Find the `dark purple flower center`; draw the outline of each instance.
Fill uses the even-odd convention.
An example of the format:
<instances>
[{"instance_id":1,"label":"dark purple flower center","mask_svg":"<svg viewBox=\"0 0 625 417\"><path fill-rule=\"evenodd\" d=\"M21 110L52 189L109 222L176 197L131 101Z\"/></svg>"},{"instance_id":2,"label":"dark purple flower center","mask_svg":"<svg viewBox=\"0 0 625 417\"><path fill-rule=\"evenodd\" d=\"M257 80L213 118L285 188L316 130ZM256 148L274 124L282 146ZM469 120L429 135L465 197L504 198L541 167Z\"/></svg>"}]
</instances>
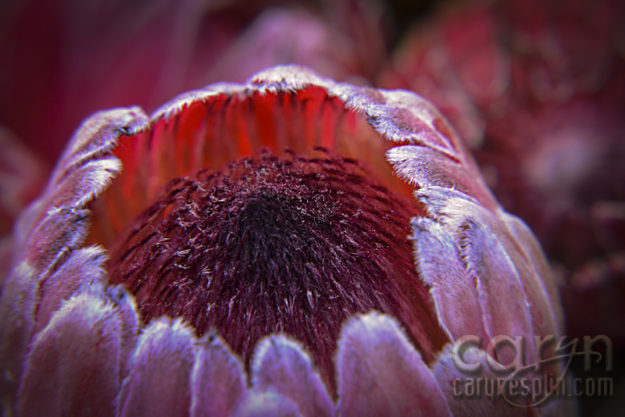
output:
<instances>
[{"instance_id":1,"label":"dark purple flower center","mask_svg":"<svg viewBox=\"0 0 625 417\"><path fill-rule=\"evenodd\" d=\"M370 174L356 161L320 153L320 158L306 158L287 152L281 158L266 152L257 157L242 159L219 171L203 170L192 176L173 180L166 187L160 199L141 214L113 248L110 263L110 282L125 284L135 295L145 322L163 315L185 318L200 335L214 327L247 362L259 338L274 332L285 332L304 343L330 385L333 373L332 361L341 324L350 315L375 309L397 316L427 360L445 343L446 337L437 323L427 288L416 274L411 244L408 239L410 218L420 214L414 203L373 182Z\"/></svg>"}]
</instances>

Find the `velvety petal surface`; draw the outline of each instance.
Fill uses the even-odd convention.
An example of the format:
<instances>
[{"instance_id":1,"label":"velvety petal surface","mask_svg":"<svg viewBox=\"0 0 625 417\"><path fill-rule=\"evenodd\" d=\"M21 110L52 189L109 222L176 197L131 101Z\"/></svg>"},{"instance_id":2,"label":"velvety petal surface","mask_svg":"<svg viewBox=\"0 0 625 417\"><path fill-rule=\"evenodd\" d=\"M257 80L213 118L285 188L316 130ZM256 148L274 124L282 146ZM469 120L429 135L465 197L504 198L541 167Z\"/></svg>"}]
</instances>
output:
<instances>
[{"instance_id":1,"label":"velvety petal surface","mask_svg":"<svg viewBox=\"0 0 625 417\"><path fill-rule=\"evenodd\" d=\"M59 307L62 301L67 299L82 286L86 286L92 283L102 283L104 276L103 264L106 260L104 251L97 247L90 247L73 251L62 265L57 270L41 283L40 290L40 299L37 310L37 314L34 333L37 333L47 325L52 315Z\"/></svg>"},{"instance_id":2,"label":"velvety petal surface","mask_svg":"<svg viewBox=\"0 0 625 417\"><path fill-rule=\"evenodd\" d=\"M376 312L350 319L344 327L341 336L337 355L338 389L338 415L347 417L358 416L451 416L449 409L440 388L431 371L423 361L420 355L410 343L397 323L392 319Z\"/></svg>"},{"instance_id":3,"label":"velvety petal surface","mask_svg":"<svg viewBox=\"0 0 625 417\"><path fill-rule=\"evenodd\" d=\"M454 417L492 416L511 417L515 416L522 417L529 417L537 415L533 409L509 404L500 396L494 401L494 396L504 394L496 387L491 391L492 399L482 392L481 395L470 395L466 383L474 383L478 378L495 378L496 376L490 369L485 357L486 353L475 347L471 347L462 353L462 362L473 365L479 365L480 369L474 373L464 373L459 370L454 359L455 353L449 345L442 353L433 370L434 375L447 399L449 407Z\"/></svg>"},{"instance_id":4,"label":"velvety petal surface","mask_svg":"<svg viewBox=\"0 0 625 417\"><path fill-rule=\"evenodd\" d=\"M297 405L302 417L330 417L334 415L334 405L321 378L314 368L310 359L299 344L282 335L276 335L267 338L260 342L256 348L252 369L252 384L255 389L262 390L274 389L281 394L289 398Z\"/></svg>"},{"instance_id":5,"label":"velvety petal surface","mask_svg":"<svg viewBox=\"0 0 625 417\"><path fill-rule=\"evenodd\" d=\"M89 211L85 209L78 209L71 207L52 207L46 214L44 219L35 227L30 236L24 250L26 261L40 273L38 278L43 278L61 265L72 251L80 246L85 239L89 225Z\"/></svg>"},{"instance_id":6,"label":"velvety petal surface","mask_svg":"<svg viewBox=\"0 0 625 417\"><path fill-rule=\"evenodd\" d=\"M120 380L125 379L128 374L133 352L135 348L139 333L141 322L134 297L123 286L108 286L105 290L108 297L116 307L116 312L119 316L121 321L121 335L120 376Z\"/></svg>"},{"instance_id":7,"label":"velvety petal surface","mask_svg":"<svg viewBox=\"0 0 625 417\"><path fill-rule=\"evenodd\" d=\"M31 247L26 251L30 259L39 259L43 247L58 249L60 244L56 240L66 235L74 237L78 233L85 233L86 223L75 232L67 228L73 226L67 216L81 211L97 195L108 186L112 177L119 173L121 167L118 160L112 156L112 151L121 136L135 134L147 126L147 118L140 108L129 108L98 112L87 119L75 132L58 164L46 189L40 198L32 204L20 218L16 231L16 238L18 245L22 244L29 236L40 223L51 223L62 214L67 213L64 221L57 221L58 231L54 234L47 235L43 234L37 239L30 237ZM54 207L56 212L49 213L49 209Z\"/></svg>"},{"instance_id":8,"label":"velvety petal surface","mask_svg":"<svg viewBox=\"0 0 625 417\"><path fill-rule=\"evenodd\" d=\"M0 394L3 400L3 407L8 415L13 406L15 392L18 387L34 324L33 318L36 300L36 283L33 277L34 271L27 264L23 263L13 269L4 286L0 303L0 357L0 369L2 377L0 384Z\"/></svg>"},{"instance_id":9,"label":"velvety petal surface","mask_svg":"<svg viewBox=\"0 0 625 417\"><path fill-rule=\"evenodd\" d=\"M514 234L509 230L502 211L499 207L493 211L487 210L471 197L459 191L435 186L419 189L415 194L418 200L425 204L432 217L452 233L460 246L464 248L463 255L476 250L478 245L489 250L479 239L488 238L490 242L497 242L499 264L498 268L503 268L511 274L510 285L520 285L525 301L521 304L531 318L530 324L539 335L552 335L557 333L557 314L544 282L549 282L551 278L547 269L543 266L540 271L545 278L539 276L529 257L530 252L523 250L521 242L517 241ZM525 235L524 240L529 241L530 235Z\"/></svg>"},{"instance_id":10,"label":"velvety petal surface","mask_svg":"<svg viewBox=\"0 0 625 417\"><path fill-rule=\"evenodd\" d=\"M243 366L219 336L210 335L201 340L191 375L191 417L229 417L241 400L246 390L246 384Z\"/></svg>"},{"instance_id":11,"label":"velvety petal surface","mask_svg":"<svg viewBox=\"0 0 625 417\"><path fill-rule=\"evenodd\" d=\"M472 195L478 196L483 199L487 198L487 194L485 194L480 180L476 180L476 176L470 164L460 159L461 155L440 149L411 145L392 147L387 153L387 157L400 177L408 182L423 187L433 185L456 189Z\"/></svg>"},{"instance_id":12,"label":"velvety petal surface","mask_svg":"<svg viewBox=\"0 0 625 417\"><path fill-rule=\"evenodd\" d=\"M247 392L238 408L233 412L232 417L302 417L295 403L288 398L272 390L268 391L259 391L252 389Z\"/></svg>"},{"instance_id":13,"label":"velvety petal surface","mask_svg":"<svg viewBox=\"0 0 625 417\"><path fill-rule=\"evenodd\" d=\"M486 340L487 336L483 319L483 309L477 293L475 277L467 273L460 259L460 251L453 236L449 235L439 224L427 218L414 219L412 223L414 234L411 238L414 242L416 264L421 278L431 286L430 292L433 298L439 318L449 334L452 341L466 335L477 335Z\"/></svg>"},{"instance_id":14,"label":"velvety petal surface","mask_svg":"<svg viewBox=\"0 0 625 417\"><path fill-rule=\"evenodd\" d=\"M515 236L530 264L534 269L536 276L540 278L548 296L548 304L555 317L555 327L559 334L564 330L564 316L556 283L552 276L552 272L547 260L536 238L525 223L515 216L503 212L502 216L512 234Z\"/></svg>"},{"instance_id":15,"label":"velvety petal surface","mask_svg":"<svg viewBox=\"0 0 625 417\"><path fill-rule=\"evenodd\" d=\"M170 321L167 317L155 321L147 327L139 338L136 349L133 355L129 374L123 383L119 404L120 416L124 417L137 416L153 417L162 416L184 416L189 414L190 402L190 391L191 371L193 367L195 356L194 338L190 329L183 324L181 320Z\"/></svg>"},{"instance_id":16,"label":"velvety petal surface","mask_svg":"<svg viewBox=\"0 0 625 417\"><path fill-rule=\"evenodd\" d=\"M121 341L121 323L111 304L107 304L104 297L97 297L91 294L83 294L70 298L52 317L46 328L35 337L29 356L21 384L18 400L18 415L23 416L112 416L115 411L115 402L119 389L119 365Z\"/></svg>"},{"instance_id":17,"label":"velvety petal surface","mask_svg":"<svg viewBox=\"0 0 625 417\"><path fill-rule=\"evenodd\" d=\"M467 272L476 279L478 300L483 309L483 320L490 339L499 335L506 335L512 337L523 336L523 340L531 341L533 334L532 322L526 299L522 297L523 291L514 265L495 236L478 223L468 222L461 232L461 257L465 260ZM527 354L533 357L534 349L530 349Z\"/></svg>"},{"instance_id":18,"label":"velvety petal surface","mask_svg":"<svg viewBox=\"0 0 625 417\"><path fill-rule=\"evenodd\" d=\"M78 249L84 242L88 230L90 211L86 206L106 187L112 177L119 172L120 165L110 152L121 136L135 133L146 125L147 119L137 108L112 110L98 113L87 119L76 132L53 174L50 182L40 198L32 203L17 222L12 247L14 267L4 285L0 308L4 332L2 352L19 349L9 355L8 363L3 365L4 374L10 379L19 378L22 359L34 333L35 311L41 320L36 330L44 329L54 311L59 308L61 300L67 299L84 284L98 282L103 275L100 269L103 260L99 248Z\"/></svg>"}]
</instances>

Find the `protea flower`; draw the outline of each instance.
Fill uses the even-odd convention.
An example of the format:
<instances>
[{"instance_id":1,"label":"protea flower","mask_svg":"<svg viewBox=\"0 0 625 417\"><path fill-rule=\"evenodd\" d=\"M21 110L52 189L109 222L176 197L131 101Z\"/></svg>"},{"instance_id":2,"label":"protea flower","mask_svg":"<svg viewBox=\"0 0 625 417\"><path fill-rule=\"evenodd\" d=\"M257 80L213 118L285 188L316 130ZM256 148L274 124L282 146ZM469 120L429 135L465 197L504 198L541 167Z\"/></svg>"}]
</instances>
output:
<instances>
[{"instance_id":1,"label":"protea flower","mask_svg":"<svg viewBox=\"0 0 625 417\"><path fill-rule=\"evenodd\" d=\"M165 1L143 3L113 2L106 0L41 2L32 0L15 3L7 2L0 4L0 79L0 171L0 270L4 270L5 241L17 216L40 192L69 135L82 119L97 110L138 102L152 110L177 93L196 86L218 81L243 82L254 72L273 65L291 63L306 65L327 76L341 80L363 80L371 78L384 61L384 37L377 19L381 12L374 2L334 1L323 6L317 2L301 4L275 2L209 1Z\"/></svg>"},{"instance_id":2,"label":"protea flower","mask_svg":"<svg viewBox=\"0 0 625 417\"><path fill-rule=\"evenodd\" d=\"M558 295L539 245L527 227L517 218L504 212L489 192L471 158L446 120L426 101L413 93L356 87L324 79L301 67L285 66L258 73L246 84L217 84L179 96L148 117L138 107L96 112L77 129L42 195L22 214L14 234L14 262L0 299L2 392L5 415L236 416L260 415L347 416L551 415L566 412L557 400L542 408L511 407L502 400L458 400L451 391L454 379L463 375L454 364L453 344L468 334L487 340L498 335L524 338L528 364L540 349L534 336L559 336L563 325ZM509 364L509 354L474 346L465 354ZM557 363L544 372L556 372Z\"/></svg>"}]
</instances>

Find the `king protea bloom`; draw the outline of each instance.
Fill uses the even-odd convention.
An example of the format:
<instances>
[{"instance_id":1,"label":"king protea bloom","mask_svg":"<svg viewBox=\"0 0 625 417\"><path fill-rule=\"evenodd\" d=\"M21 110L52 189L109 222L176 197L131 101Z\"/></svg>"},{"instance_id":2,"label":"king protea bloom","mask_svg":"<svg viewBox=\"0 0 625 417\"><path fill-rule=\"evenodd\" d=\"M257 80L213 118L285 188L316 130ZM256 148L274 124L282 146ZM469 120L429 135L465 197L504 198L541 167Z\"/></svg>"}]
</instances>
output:
<instances>
[{"instance_id":1,"label":"king protea bloom","mask_svg":"<svg viewBox=\"0 0 625 417\"><path fill-rule=\"evenodd\" d=\"M453 379L464 376L454 364L452 344L466 334L486 341L500 334L524 339L527 364L537 357L539 337L558 336L563 326L558 295L541 250L530 230L519 219L504 212L486 187L472 159L446 120L425 100L410 92L378 90L333 82L300 67L286 66L259 72L246 84L217 84L179 96L149 117L138 107L96 112L77 129L42 195L22 215L14 230L14 264L5 282L0 303L0 357L4 414L23 416L250 416L254 415L347 416L553 415L565 412L557 400L542 408L512 407L502 401L456 399L452 391ZM507 352L490 352L489 361L511 362ZM486 346L475 346L466 355L479 355ZM557 373L557 364L544 371Z\"/></svg>"}]
</instances>

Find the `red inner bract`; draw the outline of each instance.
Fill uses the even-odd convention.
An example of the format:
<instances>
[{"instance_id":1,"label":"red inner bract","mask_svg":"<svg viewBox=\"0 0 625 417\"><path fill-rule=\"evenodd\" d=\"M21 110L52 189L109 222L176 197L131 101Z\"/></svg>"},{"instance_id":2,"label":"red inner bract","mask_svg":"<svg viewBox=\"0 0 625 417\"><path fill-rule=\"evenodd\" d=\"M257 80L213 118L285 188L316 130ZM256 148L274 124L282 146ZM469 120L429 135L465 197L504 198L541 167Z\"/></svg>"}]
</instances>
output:
<instances>
[{"instance_id":1,"label":"red inner bract","mask_svg":"<svg viewBox=\"0 0 625 417\"><path fill-rule=\"evenodd\" d=\"M315 156L304 157L288 151L279 157L266 151L255 157L241 159L218 171L205 170L169 182L155 203L141 213L112 246L109 269L111 283L124 283L136 297L144 322L163 315L185 318L201 335L213 327L247 363L258 339L275 332L285 332L305 344L329 386L333 388L333 358L341 325L350 315L375 309L397 317L428 362L447 340L438 324L427 288L416 273L411 243L408 239L410 218L421 215L413 202L373 182L370 173L357 161L332 155L320 148Z\"/></svg>"}]
</instances>

